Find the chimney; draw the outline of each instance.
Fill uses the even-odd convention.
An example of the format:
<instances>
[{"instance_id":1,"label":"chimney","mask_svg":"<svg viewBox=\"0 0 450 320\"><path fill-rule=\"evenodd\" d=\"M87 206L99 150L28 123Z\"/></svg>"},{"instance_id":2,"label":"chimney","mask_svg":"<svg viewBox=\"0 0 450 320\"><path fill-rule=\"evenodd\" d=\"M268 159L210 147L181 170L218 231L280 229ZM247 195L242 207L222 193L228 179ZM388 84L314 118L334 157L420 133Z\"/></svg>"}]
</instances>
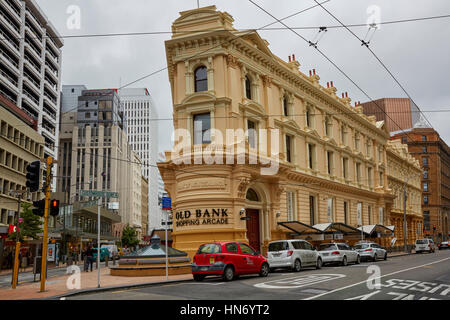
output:
<instances>
[{"instance_id":1,"label":"chimney","mask_svg":"<svg viewBox=\"0 0 450 320\"><path fill-rule=\"evenodd\" d=\"M292 60L295 61L295 54L292 55Z\"/></svg>"},{"instance_id":2,"label":"chimney","mask_svg":"<svg viewBox=\"0 0 450 320\"><path fill-rule=\"evenodd\" d=\"M327 82L327 88L331 87L329 86L329 82Z\"/></svg>"},{"instance_id":3,"label":"chimney","mask_svg":"<svg viewBox=\"0 0 450 320\"><path fill-rule=\"evenodd\" d=\"M342 92L342 98L346 97L345 96L344 92L343 94Z\"/></svg>"},{"instance_id":4,"label":"chimney","mask_svg":"<svg viewBox=\"0 0 450 320\"><path fill-rule=\"evenodd\" d=\"M332 87L334 87L333 82L332 80L330 83L331 88Z\"/></svg>"},{"instance_id":5,"label":"chimney","mask_svg":"<svg viewBox=\"0 0 450 320\"><path fill-rule=\"evenodd\" d=\"M311 78L312 74L312 71L310 69L309 71L309 75Z\"/></svg>"},{"instance_id":6,"label":"chimney","mask_svg":"<svg viewBox=\"0 0 450 320\"><path fill-rule=\"evenodd\" d=\"M289 56L289 62L291 62L291 56Z\"/></svg>"},{"instance_id":7,"label":"chimney","mask_svg":"<svg viewBox=\"0 0 450 320\"><path fill-rule=\"evenodd\" d=\"M348 92L345 92L345 97L348 98Z\"/></svg>"},{"instance_id":8,"label":"chimney","mask_svg":"<svg viewBox=\"0 0 450 320\"><path fill-rule=\"evenodd\" d=\"M313 71L313 75L316 75L316 72L314 68Z\"/></svg>"}]
</instances>

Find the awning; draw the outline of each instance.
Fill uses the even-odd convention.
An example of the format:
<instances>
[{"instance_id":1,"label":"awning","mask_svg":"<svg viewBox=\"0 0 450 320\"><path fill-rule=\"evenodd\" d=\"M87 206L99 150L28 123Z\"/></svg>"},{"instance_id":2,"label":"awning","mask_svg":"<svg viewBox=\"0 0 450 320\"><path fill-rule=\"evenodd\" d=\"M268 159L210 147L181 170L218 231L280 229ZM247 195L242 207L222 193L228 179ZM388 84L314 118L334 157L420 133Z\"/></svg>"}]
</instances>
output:
<instances>
[{"instance_id":1,"label":"awning","mask_svg":"<svg viewBox=\"0 0 450 320\"><path fill-rule=\"evenodd\" d=\"M367 225L360 227L357 228L360 232L362 227L363 232L369 234L369 235L373 235L375 233L379 233L383 234L388 233L392 233L394 228L394 226L393 226L387 227L383 225L377 224L373 225ZM390 227L391 227L393 228L391 229Z\"/></svg>"},{"instance_id":2,"label":"awning","mask_svg":"<svg viewBox=\"0 0 450 320\"><path fill-rule=\"evenodd\" d=\"M338 222L332 222L334 223L329 223L317 224L312 227L320 230L324 233L339 232L345 234L356 234L356 233L360 234L362 230L358 230L358 229L346 224Z\"/></svg>"},{"instance_id":3,"label":"awning","mask_svg":"<svg viewBox=\"0 0 450 320\"><path fill-rule=\"evenodd\" d=\"M302 223L298 221L287 221L285 222L278 222L278 224L284 227L297 233L298 235L307 233L312 234L318 233L319 234L323 233L322 231L312 226Z\"/></svg>"}]
</instances>

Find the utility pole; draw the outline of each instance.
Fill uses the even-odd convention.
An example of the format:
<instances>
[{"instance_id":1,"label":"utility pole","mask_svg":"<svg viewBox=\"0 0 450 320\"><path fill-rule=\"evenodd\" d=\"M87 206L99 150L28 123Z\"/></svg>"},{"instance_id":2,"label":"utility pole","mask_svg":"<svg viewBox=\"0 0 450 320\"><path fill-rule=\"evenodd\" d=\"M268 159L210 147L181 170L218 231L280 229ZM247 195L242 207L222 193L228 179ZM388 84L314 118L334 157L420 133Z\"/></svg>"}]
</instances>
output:
<instances>
[{"instance_id":1,"label":"utility pole","mask_svg":"<svg viewBox=\"0 0 450 320\"><path fill-rule=\"evenodd\" d=\"M406 181L405 179L404 190L404 224L403 229L404 245L404 251L407 252L408 252L407 243L407 220L406 216L407 210L407 198L406 185Z\"/></svg>"},{"instance_id":2,"label":"utility pole","mask_svg":"<svg viewBox=\"0 0 450 320\"><path fill-rule=\"evenodd\" d=\"M47 253L48 231L48 222L49 208L49 204L51 185L51 181L52 177L51 172L54 162L52 157L48 156L46 160L47 167L46 170L45 194L45 199L44 222L43 242L42 251L42 258L41 273L41 277L40 292L44 292L45 290L46 273L47 261Z\"/></svg>"},{"instance_id":3,"label":"utility pole","mask_svg":"<svg viewBox=\"0 0 450 320\"><path fill-rule=\"evenodd\" d=\"M20 260L19 262L20 245L21 247L19 231L20 215L21 202L22 194L26 192L26 190L15 190L17 191L13 191L17 194L18 204L17 216L16 229L16 245L15 252L14 265L12 277L12 288L15 289L18 283L18 275Z\"/></svg>"}]
</instances>

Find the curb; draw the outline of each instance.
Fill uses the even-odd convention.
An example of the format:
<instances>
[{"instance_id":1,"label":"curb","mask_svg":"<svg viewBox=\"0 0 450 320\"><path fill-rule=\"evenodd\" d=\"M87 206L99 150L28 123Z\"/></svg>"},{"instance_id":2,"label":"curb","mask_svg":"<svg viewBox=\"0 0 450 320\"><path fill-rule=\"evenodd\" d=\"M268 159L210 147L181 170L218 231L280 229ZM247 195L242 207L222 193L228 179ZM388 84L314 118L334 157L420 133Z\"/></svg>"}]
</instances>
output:
<instances>
[{"instance_id":1,"label":"curb","mask_svg":"<svg viewBox=\"0 0 450 320\"><path fill-rule=\"evenodd\" d=\"M32 300L58 300L62 298L81 295L100 292L115 290L121 290L119 289L125 290L134 288L145 287L156 285L172 283L179 283L191 281L194 279L181 279L179 280L169 280L143 283L115 286L104 287L80 290L51 297L29 299Z\"/></svg>"}]
</instances>

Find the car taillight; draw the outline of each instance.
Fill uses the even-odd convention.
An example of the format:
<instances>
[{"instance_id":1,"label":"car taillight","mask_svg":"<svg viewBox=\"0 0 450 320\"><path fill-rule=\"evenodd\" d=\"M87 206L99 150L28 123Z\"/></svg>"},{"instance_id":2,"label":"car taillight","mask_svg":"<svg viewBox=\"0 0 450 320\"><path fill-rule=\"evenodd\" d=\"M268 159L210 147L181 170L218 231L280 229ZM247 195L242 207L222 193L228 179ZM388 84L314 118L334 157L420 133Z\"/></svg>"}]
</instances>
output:
<instances>
[{"instance_id":1,"label":"car taillight","mask_svg":"<svg viewBox=\"0 0 450 320\"><path fill-rule=\"evenodd\" d=\"M293 252L292 250L289 250L287 254L288 257L292 256Z\"/></svg>"},{"instance_id":2,"label":"car taillight","mask_svg":"<svg viewBox=\"0 0 450 320\"><path fill-rule=\"evenodd\" d=\"M372 251L372 248L368 248L370 249L366 249L363 251L370 251L368 252Z\"/></svg>"},{"instance_id":3,"label":"car taillight","mask_svg":"<svg viewBox=\"0 0 450 320\"><path fill-rule=\"evenodd\" d=\"M337 255L341 254L340 253L339 251L334 251L330 254Z\"/></svg>"}]
</instances>

